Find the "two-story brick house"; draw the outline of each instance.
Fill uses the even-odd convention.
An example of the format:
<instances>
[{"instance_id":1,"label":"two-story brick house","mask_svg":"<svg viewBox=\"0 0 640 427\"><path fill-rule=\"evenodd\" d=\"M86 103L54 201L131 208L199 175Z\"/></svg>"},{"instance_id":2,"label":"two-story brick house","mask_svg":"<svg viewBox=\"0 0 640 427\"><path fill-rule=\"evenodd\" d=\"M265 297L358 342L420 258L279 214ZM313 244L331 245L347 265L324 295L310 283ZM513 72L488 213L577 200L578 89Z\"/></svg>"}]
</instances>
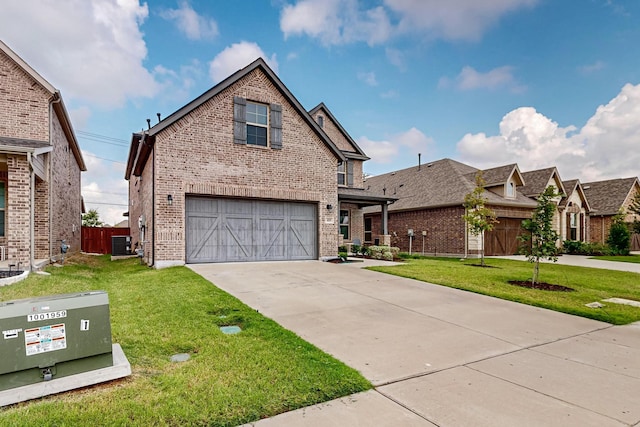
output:
<instances>
[{"instance_id":1,"label":"two-story brick house","mask_svg":"<svg viewBox=\"0 0 640 427\"><path fill-rule=\"evenodd\" d=\"M325 107L317 109L314 119L262 59L257 59L147 130L133 135L125 175L129 183L129 213L134 245L143 251L146 262L158 268L189 263L243 261L318 259L336 255L339 242L339 205L342 198L338 191L341 165L348 165L344 182L361 183L361 167L355 163L367 158L355 144L348 144L336 134L335 142L324 129L331 133L338 121L318 119L332 117ZM359 194L356 199L364 203L386 203L388 199Z\"/></svg>"},{"instance_id":2,"label":"two-story brick house","mask_svg":"<svg viewBox=\"0 0 640 427\"><path fill-rule=\"evenodd\" d=\"M66 109L59 91L41 76L5 44L0 40L0 255L13 264L21 263L22 268L36 267L58 257L60 253L60 241L65 240L73 252L80 249L82 203L81 196L81 173L86 167Z\"/></svg>"}]
</instances>

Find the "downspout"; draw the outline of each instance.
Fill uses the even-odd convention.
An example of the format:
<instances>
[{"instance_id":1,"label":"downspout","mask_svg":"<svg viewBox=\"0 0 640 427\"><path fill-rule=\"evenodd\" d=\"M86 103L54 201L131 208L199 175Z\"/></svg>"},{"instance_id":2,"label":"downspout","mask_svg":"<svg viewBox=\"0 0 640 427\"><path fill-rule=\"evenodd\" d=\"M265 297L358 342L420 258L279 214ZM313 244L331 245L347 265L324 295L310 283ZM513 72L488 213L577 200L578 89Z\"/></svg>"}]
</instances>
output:
<instances>
[{"instance_id":1,"label":"downspout","mask_svg":"<svg viewBox=\"0 0 640 427\"><path fill-rule=\"evenodd\" d=\"M30 272L35 270L35 201L35 174L33 165L32 160L32 153L27 152L27 160L29 165L30 183L30 196L29 194L30 202L30 218L29 222L30 238Z\"/></svg>"},{"instance_id":2,"label":"downspout","mask_svg":"<svg viewBox=\"0 0 640 427\"><path fill-rule=\"evenodd\" d=\"M48 217L49 231L49 252L48 257L50 261L54 256L53 247L54 249L53 230L53 194L51 183L51 175L53 155L49 155L50 159L48 170L49 178L48 204ZM52 147L53 145L53 119L52 121L53 113L53 105L61 102L61 95L56 91L53 96L52 101L50 101L49 110L49 142Z\"/></svg>"},{"instance_id":3,"label":"downspout","mask_svg":"<svg viewBox=\"0 0 640 427\"><path fill-rule=\"evenodd\" d=\"M465 223L464 231L465 229L464 248L464 259L468 259L468 236L469 232L468 227L468 223L465 219L464 223ZM465 216L466 216L468 212L466 208L465 209ZM482 250L484 251L484 240Z\"/></svg>"},{"instance_id":4,"label":"downspout","mask_svg":"<svg viewBox=\"0 0 640 427\"><path fill-rule=\"evenodd\" d=\"M152 232L151 236L152 240L152 262L151 266L155 266L155 239L156 235L155 234L156 212L156 199L155 186L156 182L155 177L156 166L156 162L155 143L153 148L152 177L152 228L151 232Z\"/></svg>"}]
</instances>

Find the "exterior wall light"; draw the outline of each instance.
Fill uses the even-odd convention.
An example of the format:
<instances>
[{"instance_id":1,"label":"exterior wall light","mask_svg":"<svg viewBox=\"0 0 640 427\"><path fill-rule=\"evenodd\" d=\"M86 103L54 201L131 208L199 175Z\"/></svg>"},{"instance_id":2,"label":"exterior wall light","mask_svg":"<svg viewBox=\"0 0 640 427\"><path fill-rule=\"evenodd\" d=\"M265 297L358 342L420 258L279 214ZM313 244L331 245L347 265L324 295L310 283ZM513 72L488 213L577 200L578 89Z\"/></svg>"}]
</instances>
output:
<instances>
[{"instance_id":1,"label":"exterior wall light","mask_svg":"<svg viewBox=\"0 0 640 427\"><path fill-rule=\"evenodd\" d=\"M167 197L167 202L169 206L171 206L173 202L173 197L170 193Z\"/></svg>"},{"instance_id":2,"label":"exterior wall light","mask_svg":"<svg viewBox=\"0 0 640 427\"><path fill-rule=\"evenodd\" d=\"M332 210L333 208L334 207L330 204L327 204L326 206L327 210Z\"/></svg>"}]
</instances>

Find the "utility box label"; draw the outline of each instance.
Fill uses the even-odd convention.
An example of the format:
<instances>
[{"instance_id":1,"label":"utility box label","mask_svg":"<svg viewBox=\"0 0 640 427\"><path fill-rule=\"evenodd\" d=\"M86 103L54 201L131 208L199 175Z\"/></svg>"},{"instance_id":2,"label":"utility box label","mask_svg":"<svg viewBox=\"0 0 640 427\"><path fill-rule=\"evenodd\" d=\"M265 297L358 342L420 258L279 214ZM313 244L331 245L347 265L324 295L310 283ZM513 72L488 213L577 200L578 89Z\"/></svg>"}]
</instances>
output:
<instances>
[{"instance_id":1,"label":"utility box label","mask_svg":"<svg viewBox=\"0 0 640 427\"><path fill-rule=\"evenodd\" d=\"M28 356L59 350L66 349L66 339L65 324L55 324L57 325L44 326L37 328L31 328L24 331L25 335L26 355Z\"/></svg>"}]
</instances>

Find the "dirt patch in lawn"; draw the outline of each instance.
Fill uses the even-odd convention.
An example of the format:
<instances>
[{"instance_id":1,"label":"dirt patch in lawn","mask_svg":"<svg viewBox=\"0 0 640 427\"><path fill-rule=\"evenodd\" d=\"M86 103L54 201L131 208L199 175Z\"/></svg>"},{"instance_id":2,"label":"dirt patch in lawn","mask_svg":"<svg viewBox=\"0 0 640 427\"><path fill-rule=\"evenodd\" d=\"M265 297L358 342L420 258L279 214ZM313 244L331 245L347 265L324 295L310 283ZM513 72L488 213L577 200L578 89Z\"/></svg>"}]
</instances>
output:
<instances>
[{"instance_id":1,"label":"dirt patch in lawn","mask_svg":"<svg viewBox=\"0 0 640 427\"><path fill-rule=\"evenodd\" d=\"M547 291L566 292L571 292L576 290L565 286L553 284L542 282L537 282L534 284L530 281L518 281L512 280L514 281L508 281L508 283L517 286L533 289L543 290Z\"/></svg>"}]
</instances>

